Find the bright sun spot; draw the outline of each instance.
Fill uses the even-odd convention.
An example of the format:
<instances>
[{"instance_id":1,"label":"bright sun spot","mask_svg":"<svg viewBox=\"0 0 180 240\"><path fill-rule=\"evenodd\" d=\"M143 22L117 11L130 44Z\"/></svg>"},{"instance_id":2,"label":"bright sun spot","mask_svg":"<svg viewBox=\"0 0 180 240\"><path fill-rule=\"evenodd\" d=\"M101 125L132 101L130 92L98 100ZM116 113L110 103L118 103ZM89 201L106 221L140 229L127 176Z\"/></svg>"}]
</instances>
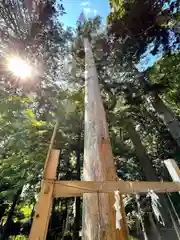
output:
<instances>
[{"instance_id":1,"label":"bright sun spot","mask_svg":"<svg viewBox=\"0 0 180 240\"><path fill-rule=\"evenodd\" d=\"M12 57L8 59L8 68L14 75L23 79L29 77L30 77L31 73L32 73L31 68L25 61L18 57Z\"/></svg>"}]
</instances>

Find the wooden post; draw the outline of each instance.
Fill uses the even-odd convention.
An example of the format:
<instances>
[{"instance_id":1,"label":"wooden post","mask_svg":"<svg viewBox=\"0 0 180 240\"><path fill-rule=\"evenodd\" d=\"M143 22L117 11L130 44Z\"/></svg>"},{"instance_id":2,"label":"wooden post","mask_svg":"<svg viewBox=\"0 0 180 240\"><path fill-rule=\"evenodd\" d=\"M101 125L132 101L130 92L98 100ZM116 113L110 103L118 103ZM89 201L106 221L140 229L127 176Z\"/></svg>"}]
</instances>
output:
<instances>
[{"instance_id":1,"label":"wooden post","mask_svg":"<svg viewBox=\"0 0 180 240\"><path fill-rule=\"evenodd\" d=\"M44 181L43 179L40 195L39 200L36 206L34 219L32 224L31 231L29 236L29 240L45 240L46 238L48 227L52 206L54 194L54 183L56 179L56 171L58 163L59 157L59 150L54 150L54 149L49 153L49 157L46 162L44 174Z\"/></svg>"},{"instance_id":2,"label":"wooden post","mask_svg":"<svg viewBox=\"0 0 180 240\"><path fill-rule=\"evenodd\" d=\"M84 38L85 56L85 135L84 156L83 179L86 181L106 181L108 180L113 181L117 179L113 159L111 147L108 132L105 113L100 94L100 90L98 82L98 77L91 47L88 39ZM125 229L124 218L124 213L121 221L121 230L116 229L115 218L115 210L113 206L115 202L115 198L113 193L87 193L83 195L83 240L117 240L115 239L123 240L128 239Z\"/></svg>"},{"instance_id":3,"label":"wooden post","mask_svg":"<svg viewBox=\"0 0 180 240\"><path fill-rule=\"evenodd\" d=\"M180 182L180 170L178 166L175 161L176 160L170 159L166 160L164 162L172 179L174 180L172 181L179 182Z\"/></svg>"},{"instance_id":4,"label":"wooden post","mask_svg":"<svg viewBox=\"0 0 180 240\"><path fill-rule=\"evenodd\" d=\"M168 159L164 161L165 165L166 166L169 173L171 177L174 182L180 182L180 170L177 164L174 159ZM173 211L173 214L170 209L169 212L169 213L174 226L174 228L176 232L177 238L180 239L180 237L179 224L177 224L176 219L177 219L179 223L179 217L169 195L169 193L167 193L168 199L170 204ZM173 217L175 216L175 218ZM174 216L173 215L174 213Z\"/></svg>"}]
</instances>

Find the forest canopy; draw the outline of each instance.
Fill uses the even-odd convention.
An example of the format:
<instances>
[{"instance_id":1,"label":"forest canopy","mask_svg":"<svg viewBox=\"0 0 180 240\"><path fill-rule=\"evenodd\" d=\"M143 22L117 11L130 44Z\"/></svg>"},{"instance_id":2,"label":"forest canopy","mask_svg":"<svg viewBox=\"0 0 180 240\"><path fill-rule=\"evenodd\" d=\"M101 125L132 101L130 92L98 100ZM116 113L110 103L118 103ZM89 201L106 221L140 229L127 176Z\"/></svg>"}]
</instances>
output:
<instances>
[{"instance_id":1,"label":"forest canopy","mask_svg":"<svg viewBox=\"0 0 180 240\"><path fill-rule=\"evenodd\" d=\"M57 172L57 180L82 180L83 172L84 146L84 103L85 89L84 85L85 55L83 43L83 38L87 36L91 43L108 124L109 133L117 176L123 180L172 181L164 164L164 160L173 159L180 165L180 51L179 35L180 31L180 1L156 0L129 0L108 0L112 11L107 17L107 23L105 27L100 16L92 18L85 18L73 28L64 26L59 17L69 13L64 6L65 1L47 0L38 1L18 0L0 1L0 75L0 223L0 240L13 239L27 239L30 231L43 175L43 169L50 141L54 127L58 120L59 124L53 147L60 150L60 155ZM138 196L124 195L123 197L129 232L133 239L158 239L158 232L162 233L166 227L173 229L171 235L175 234L174 226L168 215L170 210L178 230L180 228L177 217L180 213L180 199L178 194L162 194L159 198L161 206L156 213L153 209L152 199L147 195ZM47 239L81 239L80 235L82 227L82 199L78 197L54 199ZM9 69L9 60L12 64L12 56L20 59L30 67L31 74L27 75L23 78ZM164 234L162 239L169 239L169 235ZM153 59L150 66L147 62L149 58ZM159 221L160 215L164 221Z\"/></svg>"}]
</instances>

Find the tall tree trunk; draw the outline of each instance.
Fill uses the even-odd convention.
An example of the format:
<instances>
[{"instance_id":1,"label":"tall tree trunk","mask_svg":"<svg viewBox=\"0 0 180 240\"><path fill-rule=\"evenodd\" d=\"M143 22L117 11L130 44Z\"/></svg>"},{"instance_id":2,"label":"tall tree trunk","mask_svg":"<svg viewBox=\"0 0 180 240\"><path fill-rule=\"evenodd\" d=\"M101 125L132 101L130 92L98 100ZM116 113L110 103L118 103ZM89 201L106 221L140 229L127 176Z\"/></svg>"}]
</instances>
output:
<instances>
[{"instance_id":1,"label":"tall tree trunk","mask_svg":"<svg viewBox=\"0 0 180 240\"><path fill-rule=\"evenodd\" d=\"M77 240L79 239L79 235L81 219L81 204L80 197L76 197L75 200L75 216L73 230L73 240ZM81 149L81 128L78 135L77 147L76 152L76 162L77 176L77 180L81 180Z\"/></svg>"},{"instance_id":2,"label":"tall tree trunk","mask_svg":"<svg viewBox=\"0 0 180 240\"><path fill-rule=\"evenodd\" d=\"M176 142L179 148L180 146L180 123L175 115L171 109L166 105L165 104L162 100L158 95L159 94L154 94L156 95L151 96L151 101L154 108L158 114L159 116L163 121L168 128L172 136Z\"/></svg>"},{"instance_id":3,"label":"tall tree trunk","mask_svg":"<svg viewBox=\"0 0 180 240\"><path fill-rule=\"evenodd\" d=\"M130 137L135 148L136 153L145 176L145 178L149 181L159 181L158 176L157 178L156 172L152 165L152 163L147 154L145 148L142 143L139 135L135 129L135 128L131 119L129 118L130 119L126 119L126 128ZM168 201L165 195L163 194L159 194L159 197L161 205L161 210L160 208L161 214L166 225L166 227L168 227L172 229L174 228L175 230L172 230L174 233L174 239L178 239L175 231L176 230L177 226L175 226L169 214L170 212L168 204ZM157 236L157 239L159 239L159 236Z\"/></svg>"},{"instance_id":4,"label":"tall tree trunk","mask_svg":"<svg viewBox=\"0 0 180 240\"><path fill-rule=\"evenodd\" d=\"M154 166L153 168L152 163L151 161L146 153L146 151L143 145L142 144L141 140L139 135L135 129L135 128L131 119L130 118L126 118L126 122L125 126L129 136L135 148L135 151L139 161L141 167L144 173L144 177L149 181L157 181L157 175L156 177Z\"/></svg>"},{"instance_id":5,"label":"tall tree trunk","mask_svg":"<svg viewBox=\"0 0 180 240\"><path fill-rule=\"evenodd\" d=\"M88 181L99 181L116 180L116 175L110 143L105 113L100 94L100 90L98 82L98 77L91 47L88 38L84 39L85 55L85 126L85 136L83 175L83 180ZM83 240L103 240L128 239L123 218L121 221L121 230L116 229L115 218L115 211L113 207L115 201L113 192L109 194L105 193L89 193L83 195ZM126 236L122 235L126 233Z\"/></svg>"},{"instance_id":6,"label":"tall tree trunk","mask_svg":"<svg viewBox=\"0 0 180 240\"><path fill-rule=\"evenodd\" d=\"M147 240L155 240L153 239L159 240L163 240L157 227L154 221L152 214L152 212L149 212L148 216L149 214L149 216L150 227L148 227L148 236L150 236L152 237Z\"/></svg>"},{"instance_id":7,"label":"tall tree trunk","mask_svg":"<svg viewBox=\"0 0 180 240\"><path fill-rule=\"evenodd\" d=\"M67 212L65 222L63 235L62 240L64 240L66 236L66 232L67 233L69 229L68 230L69 226L69 216L70 214L68 206L66 204L66 210L67 208L66 214Z\"/></svg>"},{"instance_id":8,"label":"tall tree trunk","mask_svg":"<svg viewBox=\"0 0 180 240\"><path fill-rule=\"evenodd\" d=\"M174 113L163 101L159 96L158 94L154 92L150 92L149 94L151 101L152 104L157 113L169 130L170 133L176 142L178 147L180 147L180 124L177 118ZM139 81L142 87L146 89L147 87L147 86L151 85L151 82L146 75L147 74L144 74L139 77Z\"/></svg>"},{"instance_id":9,"label":"tall tree trunk","mask_svg":"<svg viewBox=\"0 0 180 240\"><path fill-rule=\"evenodd\" d=\"M0 239L1 240L7 240L9 238L10 234L10 229L12 221L12 220L15 210L17 204L19 199L19 197L22 191L22 188L18 190L13 199L13 200L10 210L9 210L6 222L3 227L3 231L1 236Z\"/></svg>"},{"instance_id":10,"label":"tall tree trunk","mask_svg":"<svg viewBox=\"0 0 180 240\"><path fill-rule=\"evenodd\" d=\"M65 232L66 226L66 222L68 214L68 203L66 200L65 205L65 210L63 210L62 219L62 224L63 222L62 227L62 239L63 237Z\"/></svg>"},{"instance_id":11,"label":"tall tree trunk","mask_svg":"<svg viewBox=\"0 0 180 240\"><path fill-rule=\"evenodd\" d=\"M141 209L139 200L139 196L137 193L135 196L137 206L138 214L140 219L142 231L144 239L144 240L148 240L148 238L145 227L143 219L141 213Z\"/></svg>"}]
</instances>

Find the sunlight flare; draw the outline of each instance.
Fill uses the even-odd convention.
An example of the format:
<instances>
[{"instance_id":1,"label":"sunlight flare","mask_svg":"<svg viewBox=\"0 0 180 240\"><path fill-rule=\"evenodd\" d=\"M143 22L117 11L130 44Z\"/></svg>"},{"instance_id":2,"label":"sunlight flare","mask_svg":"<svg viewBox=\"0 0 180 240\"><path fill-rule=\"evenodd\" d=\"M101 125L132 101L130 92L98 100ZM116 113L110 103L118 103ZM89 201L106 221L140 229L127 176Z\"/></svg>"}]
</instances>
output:
<instances>
[{"instance_id":1,"label":"sunlight flare","mask_svg":"<svg viewBox=\"0 0 180 240\"><path fill-rule=\"evenodd\" d=\"M12 57L8 59L8 69L16 76L23 79L27 78L31 76L32 72L31 66L22 59L19 57Z\"/></svg>"}]
</instances>

